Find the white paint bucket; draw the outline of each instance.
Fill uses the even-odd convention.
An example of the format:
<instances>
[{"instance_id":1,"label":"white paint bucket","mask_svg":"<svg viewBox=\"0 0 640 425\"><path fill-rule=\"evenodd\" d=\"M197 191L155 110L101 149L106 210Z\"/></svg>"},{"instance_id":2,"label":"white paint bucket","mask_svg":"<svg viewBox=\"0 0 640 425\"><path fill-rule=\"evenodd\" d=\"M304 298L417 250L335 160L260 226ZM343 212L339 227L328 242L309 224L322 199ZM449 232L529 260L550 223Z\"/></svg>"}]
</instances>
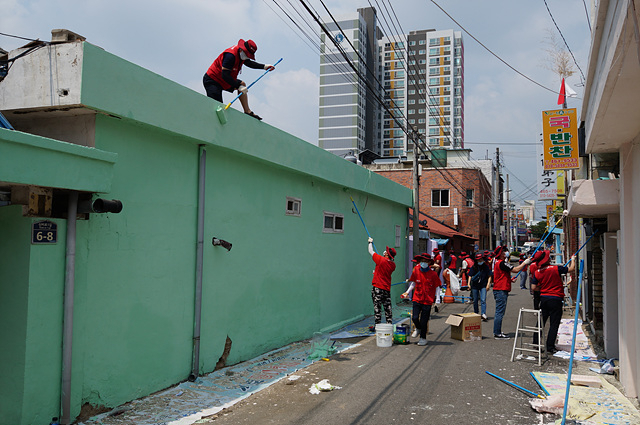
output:
<instances>
[{"instance_id":1,"label":"white paint bucket","mask_svg":"<svg viewBox=\"0 0 640 425\"><path fill-rule=\"evenodd\" d=\"M391 347L393 340L393 324L380 323L375 325L376 331L376 341L378 347Z\"/></svg>"}]
</instances>

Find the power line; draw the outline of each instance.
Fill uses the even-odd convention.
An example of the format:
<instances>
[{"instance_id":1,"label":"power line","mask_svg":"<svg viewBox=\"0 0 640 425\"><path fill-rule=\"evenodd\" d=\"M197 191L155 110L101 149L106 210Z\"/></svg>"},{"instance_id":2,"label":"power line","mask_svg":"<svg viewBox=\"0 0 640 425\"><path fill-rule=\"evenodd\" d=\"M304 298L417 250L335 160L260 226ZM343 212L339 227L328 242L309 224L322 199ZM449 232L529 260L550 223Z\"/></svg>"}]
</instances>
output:
<instances>
[{"instance_id":1,"label":"power line","mask_svg":"<svg viewBox=\"0 0 640 425\"><path fill-rule=\"evenodd\" d=\"M550 16L564 43L572 57L574 61L582 76L583 81L587 81L582 70L578 64L575 57L568 44L565 38L557 24L552 13L551 12L547 3L547 0L543 0L547 10Z\"/></svg>"},{"instance_id":2,"label":"power line","mask_svg":"<svg viewBox=\"0 0 640 425\"><path fill-rule=\"evenodd\" d=\"M549 88L537 82L521 72L516 69L487 47L468 31L459 23L447 12L438 4L433 0L430 1L437 7L455 23L467 34L480 45L491 54L508 67L521 76L533 83L544 89L556 94L559 94L558 91Z\"/></svg>"}]
</instances>

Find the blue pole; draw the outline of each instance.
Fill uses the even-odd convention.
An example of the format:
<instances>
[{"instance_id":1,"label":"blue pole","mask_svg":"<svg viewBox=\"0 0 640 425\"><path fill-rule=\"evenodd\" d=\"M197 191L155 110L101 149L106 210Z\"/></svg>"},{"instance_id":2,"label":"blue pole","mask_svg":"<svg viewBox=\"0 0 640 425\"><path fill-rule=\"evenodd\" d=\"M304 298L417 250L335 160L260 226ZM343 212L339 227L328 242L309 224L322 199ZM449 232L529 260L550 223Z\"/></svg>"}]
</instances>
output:
<instances>
[{"instance_id":1,"label":"blue pole","mask_svg":"<svg viewBox=\"0 0 640 425\"><path fill-rule=\"evenodd\" d=\"M580 260L579 273L579 277L578 290L576 298L576 303L572 341L567 381L565 395L563 413L561 425L565 425L567 411L568 409L568 403L570 388L572 369L573 364L576 339L577 328L579 313L579 305L581 294L582 281L583 277L583 272L584 260Z\"/></svg>"},{"instance_id":2,"label":"blue pole","mask_svg":"<svg viewBox=\"0 0 640 425\"><path fill-rule=\"evenodd\" d=\"M576 252L574 255L574 256L578 254L586 245L597 232L598 234L598 230L596 228L596 230L587 240ZM564 264L565 268L569 263L571 261L570 259Z\"/></svg>"},{"instance_id":3,"label":"blue pole","mask_svg":"<svg viewBox=\"0 0 640 425\"><path fill-rule=\"evenodd\" d=\"M358 209L356 204L352 197L350 197L352 202L359 217L367 234L370 239L371 237L371 235L370 235L368 230ZM375 244L372 242L373 247L375 252L377 253L377 251L375 247Z\"/></svg>"},{"instance_id":4,"label":"blue pole","mask_svg":"<svg viewBox=\"0 0 640 425\"><path fill-rule=\"evenodd\" d=\"M247 87L247 90L252 87L252 86L269 72L271 72L269 70L265 70L265 72ZM224 109L228 109L234 101L238 99L242 94L243 93L239 93L233 100L226 105ZM283 59L284 58L280 58L273 66L277 66Z\"/></svg>"},{"instance_id":5,"label":"blue pole","mask_svg":"<svg viewBox=\"0 0 640 425\"><path fill-rule=\"evenodd\" d=\"M507 380L498 376L487 371L486 372L486 373L518 389L534 397L539 398L544 398L544 397L522 387L515 384L514 383Z\"/></svg>"},{"instance_id":6,"label":"blue pole","mask_svg":"<svg viewBox=\"0 0 640 425\"><path fill-rule=\"evenodd\" d=\"M530 257L532 258L539 249L543 244L545 242L549 235L551 235L557 226L564 217L564 211L562 217L555 223L553 227L540 242ZM520 270L513 279L515 280L519 276L522 271L523 270Z\"/></svg>"}]
</instances>

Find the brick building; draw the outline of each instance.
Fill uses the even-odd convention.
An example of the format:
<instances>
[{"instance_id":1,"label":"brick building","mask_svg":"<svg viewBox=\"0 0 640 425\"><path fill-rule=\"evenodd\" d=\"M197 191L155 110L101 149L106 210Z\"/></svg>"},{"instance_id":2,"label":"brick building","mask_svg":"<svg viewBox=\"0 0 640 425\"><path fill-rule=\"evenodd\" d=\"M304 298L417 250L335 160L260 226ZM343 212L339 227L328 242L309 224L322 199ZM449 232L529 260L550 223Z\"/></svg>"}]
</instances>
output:
<instances>
[{"instance_id":1,"label":"brick building","mask_svg":"<svg viewBox=\"0 0 640 425\"><path fill-rule=\"evenodd\" d=\"M491 249L489 220L492 195L491 185L485 174L479 167L474 167L473 161L463 165L452 163L450 167L434 169L429 161L419 161L423 168L420 178L420 213L425 214L430 218L429 222L435 220L459 232L469 236L476 240L477 248L469 240L464 243L470 246L453 246L454 250L474 251L478 249ZM413 186L413 169L410 161L385 164L373 164L365 166L372 171L409 188Z\"/></svg>"}]
</instances>

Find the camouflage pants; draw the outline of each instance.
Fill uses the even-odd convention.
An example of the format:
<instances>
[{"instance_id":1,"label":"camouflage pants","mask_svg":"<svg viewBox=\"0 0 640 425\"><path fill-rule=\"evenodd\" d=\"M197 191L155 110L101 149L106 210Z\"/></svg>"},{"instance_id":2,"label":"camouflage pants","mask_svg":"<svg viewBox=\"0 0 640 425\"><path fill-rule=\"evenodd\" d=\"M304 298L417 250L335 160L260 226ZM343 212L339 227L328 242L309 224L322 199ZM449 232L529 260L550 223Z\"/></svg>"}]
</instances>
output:
<instances>
[{"instance_id":1,"label":"camouflage pants","mask_svg":"<svg viewBox=\"0 0 640 425\"><path fill-rule=\"evenodd\" d=\"M374 318L376 324L381 323L382 318L381 313L381 307L383 307L385 313L386 323L392 324L392 307L391 303L390 292L373 286L371 292L374 309Z\"/></svg>"}]
</instances>

